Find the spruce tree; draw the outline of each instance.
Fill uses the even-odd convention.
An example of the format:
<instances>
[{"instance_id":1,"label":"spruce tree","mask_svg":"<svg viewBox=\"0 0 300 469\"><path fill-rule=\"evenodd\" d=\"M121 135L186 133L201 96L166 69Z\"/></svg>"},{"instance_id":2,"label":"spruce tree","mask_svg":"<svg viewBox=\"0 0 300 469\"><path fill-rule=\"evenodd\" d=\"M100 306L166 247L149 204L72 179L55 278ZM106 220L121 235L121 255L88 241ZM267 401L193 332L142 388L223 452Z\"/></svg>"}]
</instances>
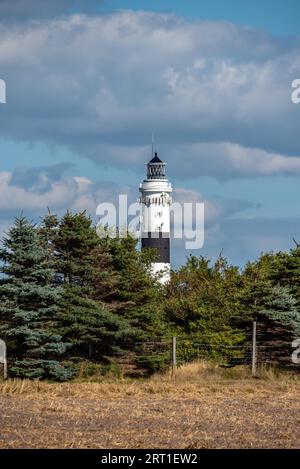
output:
<instances>
[{"instance_id":1,"label":"spruce tree","mask_svg":"<svg viewBox=\"0 0 300 469\"><path fill-rule=\"evenodd\" d=\"M50 243L55 262L56 274L56 280L62 287L62 293L59 313L61 332L63 336L72 346L69 352L70 357L84 358L102 361L106 361L115 353L119 351L124 339L131 332L127 321L114 313L114 309L111 305L111 298L114 292L116 274L112 268L111 256L97 235L95 227L85 212L77 213L67 212L60 221L50 213L44 218L41 231L45 243Z\"/></svg>"},{"instance_id":2,"label":"spruce tree","mask_svg":"<svg viewBox=\"0 0 300 469\"><path fill-rule=\"evenodd\" d=\"M281 277L279 273L286 261L286 253L268 253L262 255L256 262L248 263L243 274L244 287L243 292L243 303L248 316L257 321L257 337L259 360L263 361L267 360L275 364L291 364L291 345L294 338L299 337L300 331L300 314L297 308L297 301L291 288L284 281L280 284Z\"/></svg>"},{"instance_id":3,"label":"spruce tree","mask_svg":"<svg viewBox=\"0 0 300 469\"><path fill-rule=\"evenodd\" d=\"M294 253L279 253L275 254L271 253L264 254L255 262L247 264L243 274L244 284L243 301L252 317L253 318L263 316L274 320L289 328L296 338L300 332L299 324L300 322L300 312L297 297L299 286L298 258L294 258Z\"/></svg>"},{"instance_id":4,"label":"spruce tree","mask_svg":"<svg viewBox=\"0 0 300 469\"><path fill-rule=\"evenodd\" d=\"M279 283L280 285L288 287L296 299L298 311L300 312L300 247L299 245L295 248L286 253L281 252L273 256L275 260L273 263L273 268L272 272L271 277L275 283Z\"/></svg>"},{"instance_id":5,"label":"spruce tree","mask_svg":"<svg viewBox=\"0 0 300 469\"><path fill-rule=\"evenodd\" d=\"M14 224L3 240L3 247L0 251L1 269L3 276L0 286L0 332L7 342L9 355L14 361L10 371L14 376L32 378L50 378L62 380L70 378L72 374L72 370L63 366L60 362L60 357L65 353L67 346L58 330L58 306L61 296L61 289L53 284L54 273L48 252L42 244L36 229L24 216L16 219Z\"/></svg>"},{"instance_id":6,"label":"spruce tree","mask_svg":"<svg viewBox=\"0 0 300 469\"><path fill-rule=\"evenodd\" d=\"M292 336L295 338L300 338L300 313L297 309L297 301L288 287L277 285L270 289L269 295L265 300L259 311L259 315L265 316L282 325L287 327L291 332Z\"/></svg>"}]
</instances>

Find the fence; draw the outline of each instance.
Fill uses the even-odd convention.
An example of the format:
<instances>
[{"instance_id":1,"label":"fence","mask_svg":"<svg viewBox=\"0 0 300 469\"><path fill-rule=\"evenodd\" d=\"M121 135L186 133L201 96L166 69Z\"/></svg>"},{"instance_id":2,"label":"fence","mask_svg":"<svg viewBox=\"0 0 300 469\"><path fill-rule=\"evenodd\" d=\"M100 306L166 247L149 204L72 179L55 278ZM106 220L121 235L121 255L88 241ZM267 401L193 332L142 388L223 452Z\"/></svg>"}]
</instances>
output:
<instances>
[{"instance_id":1,"label":"fence","mask_svg":"<svg viewBox=\"0 0 300 469\"><path fill-rule=\"evenodd\" d=\"M298 372L300 371L300 339L293 341L288 336L284 336L281 329L274 329L274 324L268 328L268 324L260 324L254 321L251 329L249 329L243 342L237 345L230 345L199 340L199 336L179 337L168 337L138 342L125 345L118 356L113 360L125 373L133 375L142 374L146 370L153 372L172 367L173 371L182 364L199 360L214 360L223 367L232 367L240 365L248 366L255 377L258 368L262 365L270 365ZM7 377L6 347L4 342L0 340L0 368L3 363L3 377ZM93 360L92 351L89 346L89 358Z\"/></svg>"},{"instance_id":2,"label":"fence","mask_svg":"<svg viewBox=\"0 0 300 469\"><path fill-rule=\"evenodd\" d=\"M7 377L7 367L6 348L6 343L2 340L0 338L0 365L2 365L3 369L3 376L5 380ZM1 370L0 373L1 375Z\"/></svg>"},{"instance_id":3,"label":"fence","mask_svg":"<svg viewBox=\"0 0 300 469\"><path fill-rule=\"evenodd\" d=\"M300 371L300 360L295 361L295 346L292 341L281 338L274 340L267 335L264 327L254 321L252 329L248 334L245 341L241 344L232 346L220 343L216 344L206 342L191 338L172 337L156 340L137 343L135 347L135 353L137 357L137 363L142 366L146 366L153 371L171 366L173 370L178 366L190 362L200 360L214 360L224 367L232 367L240 365L249 366L254 377L259 367L263 365L276 366L287 370ZM300 355L300 343L299 345L299 357Z\"/></svg>"}]
</instances>

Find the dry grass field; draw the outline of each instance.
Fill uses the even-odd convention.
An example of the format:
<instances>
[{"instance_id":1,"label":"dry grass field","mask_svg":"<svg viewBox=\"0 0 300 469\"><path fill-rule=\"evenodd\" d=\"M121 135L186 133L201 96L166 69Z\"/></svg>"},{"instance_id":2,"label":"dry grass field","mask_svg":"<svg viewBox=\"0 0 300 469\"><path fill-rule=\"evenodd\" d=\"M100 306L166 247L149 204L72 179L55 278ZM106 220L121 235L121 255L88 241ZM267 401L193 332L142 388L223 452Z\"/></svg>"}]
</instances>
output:
<instances>
[{"instance_id":1,"label":"dry grass field","mask_svg":"<svg viewBox=\"0 0 300 469\"><path fill-rule=\"evenodd\" d=\"M294 376L278 375L271 371L262 371L260 379L252 379L245 368L237 368L226 370L203 362L184 366L178 370L174 379L167 375L158 375L146 380L117 380L107 378L93 382L74 382L61 384L12 380L0 383L0 448L6 448L214 448L300 448L300 379Z\"/></svg>"}]
</instances>

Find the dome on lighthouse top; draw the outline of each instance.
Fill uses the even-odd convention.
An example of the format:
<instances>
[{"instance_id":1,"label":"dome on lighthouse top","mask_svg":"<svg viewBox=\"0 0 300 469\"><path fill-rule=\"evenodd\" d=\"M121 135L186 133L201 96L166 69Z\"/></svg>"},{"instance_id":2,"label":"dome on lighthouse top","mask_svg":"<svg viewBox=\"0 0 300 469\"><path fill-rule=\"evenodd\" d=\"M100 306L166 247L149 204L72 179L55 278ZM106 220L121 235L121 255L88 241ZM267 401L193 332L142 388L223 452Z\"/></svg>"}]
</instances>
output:
<instances>
[{"instance_id":1,"label":"dome on lighthouse top","mask_svg":"<svg viewBox=\"0 0 300 469\"><path fill-rule=\"evenodd\" d=\"M165 173L165 169L166 163L163 162L158 156L157 152L155 152L155 154L153 158L147 163L147 180L152 179L150 180L157 179L166 179Z\"/></svg>"},{"instance_id":2,"label":"dome on lighthouse top","mask_svg":"<svg viewBox=\"0 0 300 469\"><path fill-rule=\"evenodd\" d=\"M157 152L155 152L155 156L150 160L149 164L158 163L163 163L163 162L158 156Z\"/></svg>"}]
</instances>

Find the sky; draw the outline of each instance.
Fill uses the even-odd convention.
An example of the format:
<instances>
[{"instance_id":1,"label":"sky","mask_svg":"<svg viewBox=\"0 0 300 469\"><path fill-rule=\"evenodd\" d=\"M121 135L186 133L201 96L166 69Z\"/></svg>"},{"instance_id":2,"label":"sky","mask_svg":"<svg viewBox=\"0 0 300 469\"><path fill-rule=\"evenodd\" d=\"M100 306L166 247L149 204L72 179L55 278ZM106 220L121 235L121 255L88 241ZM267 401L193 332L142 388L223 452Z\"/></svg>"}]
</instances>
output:
<instances>
[{"instance_id":1,"label":"sky","mask_svg":"<svg viewBox=\"0 0 300 469\"><path fill-rule=\"evenodd\" d=\"M155 147L161 158L167 162L167 173L173 185L175 200L205 203L205 242L203 248L193 254L208 256L213 259L222 251L232 263L242 266L266 250L287 250L293 246L293 238L300 240L299 180L300 172L300 104L291 103L292 81L300 77L300 3L296 0L202 0L119 1L115 0L0 0L0 78L6 81L8 103L0 105L0 232L5 232L15 216L22 212L33 220L39 220L49 207L59 215L66 210L86 210L94 217L97 204L115 200L119 193L127 193L131 202L137 199L139 182L144 178L145 164L151 155L151 132L155 132ZM179 241L172 248L172 262L175 267L181 264L189 253Z\"/></svg>"}]
</instances>

